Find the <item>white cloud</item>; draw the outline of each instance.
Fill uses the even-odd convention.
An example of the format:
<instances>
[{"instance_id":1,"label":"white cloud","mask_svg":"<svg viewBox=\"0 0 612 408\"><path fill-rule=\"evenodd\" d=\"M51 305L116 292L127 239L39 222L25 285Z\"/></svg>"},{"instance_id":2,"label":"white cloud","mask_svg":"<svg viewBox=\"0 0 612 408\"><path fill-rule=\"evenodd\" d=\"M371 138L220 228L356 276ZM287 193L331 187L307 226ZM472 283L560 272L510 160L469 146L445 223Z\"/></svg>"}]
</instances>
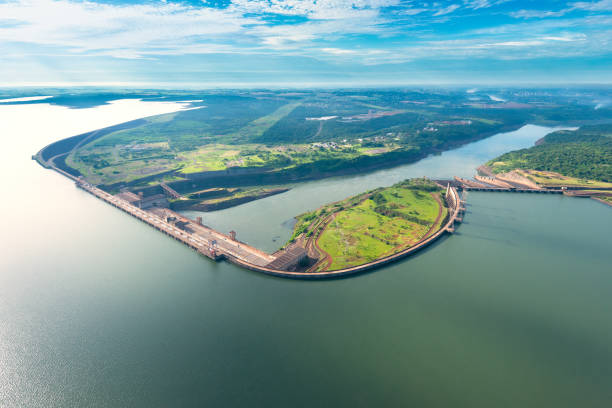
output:
<instances>
[{"instance_id":1,"label":"white cloud","mask_svg":"<svg viewBox=\"0 0 612 408\"><path fill-rule=\"evenodd\" d=\"M492 5L490 1L488 0L464 0L464 4L469 8L476 9L487 8L491 6Z\"/></svg>"},{"instance_id":2,"label":"white cloud","mask_svg":"<svg viewBox=\"0 0 612 408\"><path fill-rule=\"evenodd\" d=\"M564 15L569 11L566 9L558 11L532 10L520 10L515 12L511 12L510 15L515 18L521 18L525 19L538 18L559 17Z\"/></svg>"},{"instance_id":3,"label":"white cloud","mask_svg":"<svg viewBox=\"0 0 612 408\"><path fill-rule=\"evenodd\" d=\"M76 2L65 0L25 0L18 2L0 3L0 16L22 23L12 27L0 27L0 41L8 42L29 43L65 47L74 52L81 52L91 50L120 49L124 50L187 44L191 43L194 37L205 36L211 39L243 31L245 24L258 24L259 20L247 18L221 10L209 8L196 8L174 4L152 5L133 5L121 6L88 2Z\"/></svg>"},{"instance_id":4,"label":"white cloud","mask_svg":"<svg viewBox=\"0 0 612 408\"><path fill-rule=\"evenodd\" d=\"M379 10L384 7L398 4L400 0L259 0L253 1L237 0L228 8L197 7L174 3L126 5L121 5L72 0L17 0L4 3L0 0L0 14L2 22L10 20L11 24L0 25L0 43L31 44L59 49L64 53L108 55L125 59L134 59L153 54L192 53L197 49L202 49L206 52L262 51L260 47L267 47L273 50L297 48L302 44L319 39L339 38L346 35L361 33L382 33L386 20L380 16ZM275 25L266 23L261 13L304 15L309 20L298 24ZM385 32L393 32L392 28L386 27Z\"/></svg>"},{"instance_id":5,"label":"white cloud","mask_svg":"<svg viewBox=\"0 0 612 408\"><path fill-rule=\"evenodd\" d=\"M495 6L511 1L512 0L464 0L465 7L476 10L478 9L487 8Z\"/></svg>"},{"instance_id":6,"label":"white cloud","mask_svg":"<svg viewBox=\"0 0 612 408\"><path fill-rule=\"evenodd\" d=\"M583 34L575 34L577 35L557 36L547 36L542 38L543 40L552 41L570 42L579 41L586 39L586 36Z\"/></svg>"},{"instance_id":7,"label":"white cloud","mask_svg":"<svg viewBox=\"0 0 612 408\"><path fill-rule=\"evenodd\" d=\"M594 2L579 2L570 4L572 9L578 9L592 11L612 11L612 0L602 0Z\"/></svg>"},{"instance_id":8,"label":"white cloud","mask_svg":"<svg viewBox=\"0 0 612 408\"><path fill-rule=\"evenodd\" d=\"M399 12L398 14L402 15L406 15L410 16L420 14L424 12L429 11L429 9L423 8L408 8Z\"/></svg>"},{"instance_id":9,"label":"white cloud","mask_svg":"<svg viewBox=\"0 0 612 408\"><path fill-rule=\"evenodd\" d=\"M345 49L333 48L322 48L321 51L322 51L329 54L340 55L355 54L354 50Z\"/></svg>"},{"instance_id":10,"label":"white cloud","mask_svg":"<svg viewBox=\"0 0 612 408\"><path fill-rule=\"evenodd\" d=\"M537 18L560 17L565 15L573 11L577 10L595 12L603 12L612 11L612 0L601 0L594 2L577 2L568 4L569 7L557 11L539 10L519 10L519 11L510 13L510 15L516 18L523 18L527 19L532 18Z\"/></svg>"},{"instance_id":11,"label":"white cloud","mask_svg":"<svg viewBox=\"0 0 612 408\"><path fill-rule=\"evenodd\" d=\"M167 55L226 53L259 54L314 57L322 60L347 61L364 64L398 63L419 58L486 56L493 58L526 57L533 55L599 55L611 51L610 32L605 28L612 23L612 16L588 14L587 18L520 22L455 33L451 36L438 33L426 24L444 19L460 7L475 9L491 7L505 0L467 0L450 5L426 2L400 2L396 0L258 0L252 1L238 0L228 8L196 7L174 3L127 5L105 4L74 0L17 0L4 3L0 0L0 21L10 21L11 24L0 25L0 53L7 59L27 58L29 53L94 56L109 56L120 59L160 59ZM305 16L304 22L289 24L270 24L259 14L272 13ZM354 34L367 34L378 39L374 45L366 44L350 38ZM611 0L592 2L590 7L605 7ZM391 13L383 11L384 7L395 5ZM584 27L589 27L585 34L576 34ZM574 3L572 7L588 7L582 3Z\"/></svg>"},{"instance_id":12,"label":"white cloud","mask_svg":"<svg viewBox=\"0 0 612 408\"><path fill-rule=\"evenodd\" d=\"M268 13L287 15L295 15L304 16L316 20L367 18L378 16L378 10L384 7L393 6L399 4L401 0L234 0L230 7L244 13L253 13L257 14Z\"/></svg>"},{"instance_id":13,"label":"white cloud","mask_svg":"<svg viewBox=\"0 0 612 408\"><path fill-rule=\"evenodd\" d=\"M461 6L457 4L453 4L441 9L434 13L434 16L440 16L449 14L453 12Z\"/></svg>"}]
</instances>

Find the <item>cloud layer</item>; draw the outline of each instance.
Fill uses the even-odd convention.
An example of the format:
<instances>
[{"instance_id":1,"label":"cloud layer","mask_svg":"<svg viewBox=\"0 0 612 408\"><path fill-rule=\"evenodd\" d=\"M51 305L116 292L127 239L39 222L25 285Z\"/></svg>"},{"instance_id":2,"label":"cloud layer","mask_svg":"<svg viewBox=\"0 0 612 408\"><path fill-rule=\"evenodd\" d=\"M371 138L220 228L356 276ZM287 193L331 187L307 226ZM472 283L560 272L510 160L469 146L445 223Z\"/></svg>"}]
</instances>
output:
<instances>
[{"instance_id":1,"label":"cloud layer","mask_svg":"<svg viewBox=\"0 0 612 408\"><path fill-rule=\"evenodd\" d=\"M217 6L211 2L179 3L168 2L118 3L66 0L0 0L0 48L6 69L25 66L29 63L41 70L50 60L66 58L109 58L117 61L134 60L151 61L151 70L171 56L199 56L202 63L210 61L207 55L238 55L248 64L250 56L267 56L297 61L304 58L342 66L365 67L410 63L419 59L466 60L477 58L496 60L523 60L543 58L607 59L612 53L612 0L588 2L537 2L538 8L531 8L534 2L503 0L474 0L429 2L390 0L235 0Z\"/></svg>"}]
</instances>

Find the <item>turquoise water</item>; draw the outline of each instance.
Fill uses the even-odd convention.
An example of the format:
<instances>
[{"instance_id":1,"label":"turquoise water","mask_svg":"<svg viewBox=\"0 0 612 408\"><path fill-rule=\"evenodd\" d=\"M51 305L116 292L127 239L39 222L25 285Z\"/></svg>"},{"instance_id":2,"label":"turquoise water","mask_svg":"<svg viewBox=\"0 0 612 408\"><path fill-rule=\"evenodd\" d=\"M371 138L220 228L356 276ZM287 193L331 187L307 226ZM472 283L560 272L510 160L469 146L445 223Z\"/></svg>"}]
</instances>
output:
<instances>
[{"instance_id":1,"label":"turquoise water","mask_svg":"<svg viewBox=\"0 0 612 408\"><path fill-rule=\"evenodd\" d=\"M290 281L256 274L225 263L214 263L78 189L64 178L33 163L28 156L59 135L34 131L66 126L57 116L75 121L86 116L83 132L100 116L117 114L107 111L32 111L22 104L22 115L38 114L38 122L7 128L17 113L0 111L0 125L6 148L2 150L3 217L0 286L0 407L147 407L192 406L223 407L370 407L374 406L457 407L608 407L612 398L612 290L610 229L612 218L610 208L591 200L555 196L496 193L469 193L466 220L456 233L413 257L380 270L352 278L317 282ZM299 185L290 192L220 212L203 214L207 222L220 228L236 228L243 240L272 251L291 232L283 223L296 213L352 193L414 176L472 175L473 166L509 148L529 146L549 129L529 127L410 165L356 177L330 179Z\"/></svg>"}]
</instances>

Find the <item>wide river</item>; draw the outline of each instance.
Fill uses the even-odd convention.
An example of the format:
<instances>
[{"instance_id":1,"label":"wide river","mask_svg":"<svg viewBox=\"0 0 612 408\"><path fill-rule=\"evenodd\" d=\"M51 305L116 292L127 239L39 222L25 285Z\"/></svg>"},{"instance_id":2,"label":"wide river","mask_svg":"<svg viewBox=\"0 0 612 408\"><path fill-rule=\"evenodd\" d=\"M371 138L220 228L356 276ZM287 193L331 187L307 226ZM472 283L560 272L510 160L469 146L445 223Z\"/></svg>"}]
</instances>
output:
<instances>
[{"instance_id":1,"label":"wide river","mask_svg":"<svg viewBox=\"0 0 612 408\"><path fill-rule=\"evenodd\" d=\"M383 269L347 279L324 281L297 281L274 278L243 270L230 264L212 262L75 187L69 180L36 164L29 157L47 143L71 135L139 117L176 110L178 104L127 100L80 110L45 104L0 106L1 167L0 346L0 407L487 407L609 407L612 403L612 209L592 200L555 196L500 193L469 193L466 219L457 232L417 255ZM290 234L291 216L354 193L415 176L472 176L474 167L504 151L528 146L553 129L527 126L416 163L364 175L329 179L296 185L290 192L223 211L203 214L205 222L224 231L235 229L241 239L267 250L275 250Z\"/></svg>"}]
</instances>

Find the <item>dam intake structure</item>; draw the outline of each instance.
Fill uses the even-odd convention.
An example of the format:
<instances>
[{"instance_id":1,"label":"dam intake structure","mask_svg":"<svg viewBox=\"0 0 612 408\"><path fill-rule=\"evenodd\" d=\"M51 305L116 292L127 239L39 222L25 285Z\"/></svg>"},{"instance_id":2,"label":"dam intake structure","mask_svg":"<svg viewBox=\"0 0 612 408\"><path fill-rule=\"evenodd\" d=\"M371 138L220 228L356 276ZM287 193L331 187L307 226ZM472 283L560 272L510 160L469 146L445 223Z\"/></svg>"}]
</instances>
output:
<instances>
[{"instance_id":1,"label":"dam intake structure","mask_svg":"<svg viewBox=\"0 0 612 408\"><path fill-rule=\"evenodd\" d=\"M318 279L340 277L356 274L376 269L409 256L428 246L446 234L455 232L456 224L462 222L465 211L465 204L458 191L503 192L576 195L575 191L570 192L563 188L532 188L505 180L501 182L492 178L476 176L476 180L469 180L458 177L450 180L431 180L445 189L444 198L449 213L440 228L432 234L425 237L408 248L390 255L359 265L337 270L322 271L308 271L307 266L317 259L310 259L307 249L295 243L272 254L267 253L238 240L234 231L227 235L202 224L201 217L192 220L166 207L166 197L145 197L128 192L113 195L89 183L82 177L71 174L56 165L53 159L41 163L74 181L77 187L86 191L100 199L144 222L168 236L184 244L214 261L224 260L249 270L279 277L298 279ZM163 191L171 198L179 195L173 190L164 188Z\"/></svg>"},{"instance_id":2,"label":"dam intake structure","mask_svg":"<svg viewBox=\"0 0 612 408\"><path fill-rule=\"evenodd\" d=\"M465 210L460 197L455 188L448 185L444 196L449 209L449 214L444 224L438 231L403 251L360 265L339 270L320 272L301 272L295 269L308 258L306 250L295 243L273 254L269 254L236 239L235 231L226 235L202 224L201 219L191 220L167 208L153 206L146 209L140 208L136 202L130 202L119 195L112 195L92 185L81 178L76 178L61 171L59 172L73 179L77 187L86 191L98 198L144 222L163 233L195 250L200 254L216 261L224 260L249 270L285 278L316 279L345 276L371 270L401 259L426 247L446 233L453 233L455 222L461 222L461 215Z\"/></svg>"}]
</instances>

